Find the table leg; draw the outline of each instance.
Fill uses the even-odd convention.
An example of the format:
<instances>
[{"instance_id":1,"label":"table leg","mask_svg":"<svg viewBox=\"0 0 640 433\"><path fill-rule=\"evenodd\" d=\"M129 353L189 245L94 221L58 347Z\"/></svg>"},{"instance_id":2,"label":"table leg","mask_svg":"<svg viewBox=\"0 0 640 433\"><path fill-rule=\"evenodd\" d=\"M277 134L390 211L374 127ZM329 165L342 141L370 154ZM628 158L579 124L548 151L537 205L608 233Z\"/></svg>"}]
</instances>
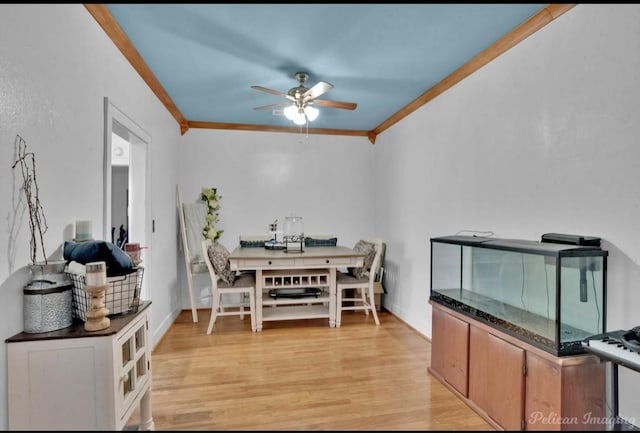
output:
<instances>
[{"instance_id":1,"label":"table leg","mask_svg":"<svg viewBox=\"0 0 640 433\"><path fill-rule=\"evenodd\" d=\"M611 361L612 387L612 400L613 398L612 407L612 415L613 419L617 422L618 417L619 413L619 400L618 393L619 395L618 384L618 364Z\"/></svg>"},{"instance_id":2,"label":"table leg","mask_svg":"<svg viewBox=\"0 0 640 433\"><path fill-rule=\"evenodd\" d=\"M256 315L256 331L258 332L262 331L263 323L263 301L262 303L263 295L263 284L262 269L257 269L255 277L255 301Z\"/></svg>"},{"instance_id":3,"label":"table leg","mask_svg":"<svg viewBox=\"0 0 640 433\"><path fill-rule=\"evenodd\" d=\"M336 277L336 267L329 267L330 275L330 284L329 288L330 292L329 301L329 323L330 327L336 327L336 314L337 310L336 305L337 286Z\"/></svg>"}]
</instances>

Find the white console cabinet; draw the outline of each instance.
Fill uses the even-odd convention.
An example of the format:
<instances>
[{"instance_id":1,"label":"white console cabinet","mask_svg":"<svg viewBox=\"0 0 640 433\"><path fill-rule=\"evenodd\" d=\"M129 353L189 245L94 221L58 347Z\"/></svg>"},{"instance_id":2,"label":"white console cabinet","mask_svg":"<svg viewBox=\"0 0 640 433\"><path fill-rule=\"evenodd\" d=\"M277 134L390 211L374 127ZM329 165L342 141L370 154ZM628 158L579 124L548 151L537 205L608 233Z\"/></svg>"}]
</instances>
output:
<instances>
[{"instance_id":1,"label":"white console cabinet","mask_svg":"<svg viewBox=\"0 0 640 433\"><path fill-rule=\"evenodd\" d=\"M8 404L10 429L37 430L123 430L135 409L140 407L140 430L154 430L151 408L151 352L148 319L151 303L147 301L140 306L137 313L111 318L110 328L91 332L84 331L84 323L75 321L72 326L56 331L36 334L20 333L6 340L8 347Z\"/></svg>"}]
</instances>

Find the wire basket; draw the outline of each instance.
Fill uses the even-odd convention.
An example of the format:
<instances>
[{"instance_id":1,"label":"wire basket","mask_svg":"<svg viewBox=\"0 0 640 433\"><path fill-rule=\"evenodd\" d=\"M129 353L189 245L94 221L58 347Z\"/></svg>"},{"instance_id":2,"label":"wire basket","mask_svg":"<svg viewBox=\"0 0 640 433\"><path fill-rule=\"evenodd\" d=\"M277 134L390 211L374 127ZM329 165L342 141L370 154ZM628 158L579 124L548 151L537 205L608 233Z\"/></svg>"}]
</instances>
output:
<instances>
[{"instance_id":1,"label":"wire basket","mask_svg":"<svg viewBox=\"0 0 640 433\"><path fill-rule=\"evenodd\" d=\"M144 272L144 267L137 267L136 271L124 276L112 277L107 278L107 289L105 292L105 306L109 311L108 317L137 312L140 304L140 294ZM85 274L77 274L66 272L72 283L72 316L86 322L86 314L90 306L90 295L85 289Z\"/></svg>"}]
</instances>

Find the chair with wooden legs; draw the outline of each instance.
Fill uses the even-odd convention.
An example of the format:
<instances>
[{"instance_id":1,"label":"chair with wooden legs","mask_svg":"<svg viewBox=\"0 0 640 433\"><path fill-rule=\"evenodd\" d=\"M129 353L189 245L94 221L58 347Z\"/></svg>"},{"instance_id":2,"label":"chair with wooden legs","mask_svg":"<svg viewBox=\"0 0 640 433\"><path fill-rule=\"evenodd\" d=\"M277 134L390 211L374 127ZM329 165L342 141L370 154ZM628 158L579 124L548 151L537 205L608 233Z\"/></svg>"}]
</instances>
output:
<instances>
[{"instance_id":1,"label":"chair with wooden legs","mask_svg":"<svg viewBox=\"0 0 640 433\"><path fill-rule=\"evenodd\" d=\"M251 327L252 331L256 332L256 316L255 312L256 308L255 297L255 275L251 273L246 273L234 274L232 283L225 282L216 271L213 262L211 253L212 243L210 239L202 240L203 257L209 272L211 282L212 304L211 315L207 331L207 334L211 334L217 317L222 316L237 315L244 320L245 310L248 307L251 320ZM223 294L234 294L240 297L237 302L223 302ZM228 250L227 252L227 263L228 261ZM226 251L225 247L221 248Z\"/></svg>"},{"instance_id":2,"label":"chair with wooden legs","mask_svg":"<svg viewBox=\"0 0 640 433\"><path fill-rule=\"evenodd\" d=\"M371 311L376 325L380 324L375 303L374 284L382 266L382 260L384 253L384 242L379 239L371 238L364 241L359 241L353 249L364 252L368 255L370 262L366 257L363 267L358 269L349 269L349 272L338 271L336 274L337 292L336 315L336 327L341 327L341 317L343 311L364 311L367 317ZM373 259L368 253L369 249L372 245L376 253L372 253ZM345 296L345 293L348 289L349 291Z\"/></svg>"}]
</instances>

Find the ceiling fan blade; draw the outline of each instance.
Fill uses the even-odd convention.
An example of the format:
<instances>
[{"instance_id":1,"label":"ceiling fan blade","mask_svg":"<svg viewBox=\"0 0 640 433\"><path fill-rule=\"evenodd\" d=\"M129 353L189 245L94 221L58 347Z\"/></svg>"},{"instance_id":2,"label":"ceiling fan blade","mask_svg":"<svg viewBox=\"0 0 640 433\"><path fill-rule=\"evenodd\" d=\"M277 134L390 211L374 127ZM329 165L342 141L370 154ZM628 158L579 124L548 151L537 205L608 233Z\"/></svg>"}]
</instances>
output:
<instances>
[{"instance_id":1,"label":"ceiling fan blade","mask_svg":"<svg viewBox=\"0 0 640 433\"><path fill-rule=\"evenodd\" d=\"M357 103L339 101L325 100L314 99L311 103L319 106L331 108L336 108L350 110L355 110L357 106Z\"/></svg>"},{"instance_id":2,"label":"ceiling fan blade","mask_svg":"<svg viewBox=\"0 0 640 433\"><path fill-rule=\"evenodd\" d=\"M283 103L272 104L263 106L255 107L254 110L267 110L275 108L288 106L292 104L289 102L281 102Z\"/></svg>"},{"instance_id":3,"label":"ceiling fan blade","mask_svg":"<svg viewBox=\"0 0 640 433\"><path fill-rule=\"evenodd\" d=\"M302 96L303 103L316 98L332 89L334 87L331 84L323 81L320 81L312 87L305 92Z\"/></svg>"},{"instance_id":4,"label":"ceiling fan blade","mask_svg":"<svg viewBox=\"0 0 640 433\"><path fill-rule=\"evenodd\" d=\"M293 97L285 93L275 90L264 87L262 86L254 85L250 88L268 93L279 96L284 97L290 100L295 100Z\"/></svg>"}]
</instances>

